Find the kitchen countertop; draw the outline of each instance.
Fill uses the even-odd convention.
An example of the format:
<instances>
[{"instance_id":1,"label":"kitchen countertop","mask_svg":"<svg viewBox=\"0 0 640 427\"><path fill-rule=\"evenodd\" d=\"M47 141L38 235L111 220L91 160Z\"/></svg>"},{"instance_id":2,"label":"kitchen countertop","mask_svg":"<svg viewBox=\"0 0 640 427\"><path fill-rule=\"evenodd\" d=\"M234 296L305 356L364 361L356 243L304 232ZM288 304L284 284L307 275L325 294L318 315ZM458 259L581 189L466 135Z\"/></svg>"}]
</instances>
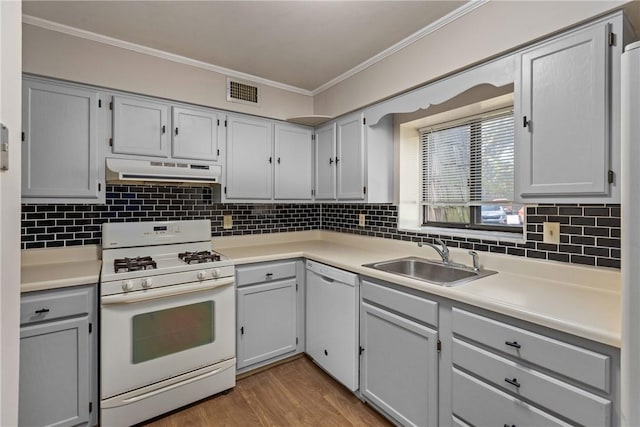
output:
<instances>
[{"instance_id":1,"label":"kitchen countertop","mask_svg":"<svg viewBox=\"0 0 640 427\"><path fill-rule=\"evenodd\" d=\"M21 293L60 288L79 285L98 284L102 262L98 258L98 247L94 246L81 247L22 251L21 274Z\"/></svg>"},{"instance_id":2,"label":"kitchen countertop","mask_svg":"<svg viewBox=\"0 0 640 427\"><path fill-rule=\"evenodd\" d=\"M435 259L438 255L431 249L426 247L420 248L414 243L329 232L322 232L318 234L309 233L307 240L285 241L277 237L270 241L268 236L244 238L213 238L214 249L233 259L236 265L303 257L344 269L358 274L412 288L514 317L616 347L621 346L621 317L620 272L616 270L536 260L497 254L479 253L481 264L486 268L499 271L499 273L455 287L444 287L361 266L364 264L410 256L418 256ZM469 265L471 261L470 256L463 250L451 249L451 260Z\"/></svg>"},{"instance_id":3,"label":"kitchen countertop","mask_svg":"<svg viewBox=\"0 0 640 427\"><path fill-rule=\"evenodd\" d=\"M397 284L486 309L616 347L621 346L621 311L620 274L619 270L582 266L481 252L479 256L482 267L500 272L456 287L444 287L364 267L363 264L411 256L437 259L437 253L428 247L418 248L415 243L323 231L302 232L213 238L213 248L231 258L236 265L296 258L307 258L369 277ZM98 283L101 265L99 245L86 247L22 251L21 291L26 292L87 284ZM469 265L472 260L466 251L451 248L451 260Z\"/></svg>"}]
</instances>

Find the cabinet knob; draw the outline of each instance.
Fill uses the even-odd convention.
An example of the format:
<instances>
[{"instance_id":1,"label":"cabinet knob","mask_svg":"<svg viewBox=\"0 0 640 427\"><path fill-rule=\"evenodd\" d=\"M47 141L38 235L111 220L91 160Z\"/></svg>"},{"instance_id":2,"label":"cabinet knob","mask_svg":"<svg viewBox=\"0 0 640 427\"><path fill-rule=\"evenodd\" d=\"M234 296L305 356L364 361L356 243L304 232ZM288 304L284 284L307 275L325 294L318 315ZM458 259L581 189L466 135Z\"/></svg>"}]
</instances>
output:
<instances>
[{"instance_id":1,"label":"cabinet knob","mask_svg":"<svg viewBox=\"0 0 640 427\"><path fill-rule=\"evenodd\" d=\"M325 356L328 356L328 352L325 348L324 352Z\"/></svg>"},{"instance_id":2,"label":"cabinet knob","mask_svg":"<svg viewBox=\"0 0 640 427\"><path fill-rule=\"evenodd\" d=\"M176 127L175 130L175 135L178 135L179 131L178 132L178 127Z\"/></svg>"},{"instance_id":3,"label":"cabinet knob","mask_svg":"<svg viewBox=\"0 0 640 427\"><path fill-rule=\"evenodd\" d=\"M332 165L334 161L333 158L330 158L329 160L329 164Z\"/></svg>"},{"instance_id":4,"label":"cabinet knob","mask_svg":"<svg viewBox=\"0 0 640 427\"><path fill-rule=\"evenodd\" d=\"M166 127L164 124L161 129L162 134L165 134L166 132Z\"/></svg>"}]
</instances>

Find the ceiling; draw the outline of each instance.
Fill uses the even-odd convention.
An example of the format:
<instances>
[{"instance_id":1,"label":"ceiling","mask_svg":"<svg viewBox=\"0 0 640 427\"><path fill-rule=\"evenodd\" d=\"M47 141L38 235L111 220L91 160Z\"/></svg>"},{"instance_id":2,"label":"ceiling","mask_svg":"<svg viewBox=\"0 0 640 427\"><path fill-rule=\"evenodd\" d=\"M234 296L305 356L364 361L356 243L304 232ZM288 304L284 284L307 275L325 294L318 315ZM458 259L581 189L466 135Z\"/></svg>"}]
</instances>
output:
<instances>
[{"instance_id":1,"label":"ceiling","mask_svg":"<svg viewBox=\"0 0 640 427\"><path fill-rule=\"evenodd\" d=\"M156 49L308 91L313 91L464 5L466 1L23 1L24 14L117 39Z\"/></svg>"}]
</instances>

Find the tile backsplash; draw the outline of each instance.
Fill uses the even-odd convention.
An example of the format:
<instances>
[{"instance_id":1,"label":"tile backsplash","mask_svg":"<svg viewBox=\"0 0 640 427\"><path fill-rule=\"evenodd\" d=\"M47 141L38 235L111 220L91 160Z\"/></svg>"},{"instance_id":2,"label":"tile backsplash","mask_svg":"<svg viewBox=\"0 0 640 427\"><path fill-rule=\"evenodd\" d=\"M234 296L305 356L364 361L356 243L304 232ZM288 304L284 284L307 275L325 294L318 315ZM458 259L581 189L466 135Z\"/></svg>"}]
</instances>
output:
<instances>
[{"instance_id":1,"label":"tile backsplash","mask_svg":"<svg viewBox=\"0 0 640 427\"><path fill-rule=\"evenodd\" d=\"M356 204L352 203L322 204L317 203L299 204L282 203L260 204L222 204L213 201L211 189L207 187L195 187L144 185L107 185L106 204L22 204L22 249L101 244L101 224L105 222L121 222L199 219L211 219L213 236L257 234L319 229L417 242L422 241L432 242L433 238L441 238L451 247L484 251L564 262L620 268L620 205L562 205L546 204L527 208L526 243L514 243L440 235L427 235L397 230L398 213L397 206L390 204ZM542 225L544 221L560 222L560 245L542 243ZM233 229L223 230L223 215L233 215ZM366 213L366 226L358 226L359 213Z\"/></svg>"}]
</instances>

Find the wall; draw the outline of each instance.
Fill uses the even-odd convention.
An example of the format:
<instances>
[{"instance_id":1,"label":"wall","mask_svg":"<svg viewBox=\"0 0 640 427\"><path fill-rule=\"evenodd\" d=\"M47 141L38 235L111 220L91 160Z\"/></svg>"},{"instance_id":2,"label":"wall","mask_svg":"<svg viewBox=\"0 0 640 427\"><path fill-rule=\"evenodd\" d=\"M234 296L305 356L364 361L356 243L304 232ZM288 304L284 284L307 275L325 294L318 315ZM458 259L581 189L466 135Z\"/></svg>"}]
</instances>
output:
<instances>
[{"instance_id":1,"label":"wall","mask_svg":"<svg viewBox=\"0 0 640 427\"><path fill-rule=\"evenodd\" d=\"M528 43L544 36L611 10L626 3L622 1L491 1L342 82L314 96L314 114L337 116L434 80L442 76Z\"/></svg>"},{"instance_id":2,"label":"wall","mask_svg":"<svg viewBox=\"0 0 640 427\"><path fill-rule=\"evenodd\" d=\"M19 137L21 126L21 33L20 33L22 6L20 1L0 1L0 121L9 129L10 161L10 171L0 172L0 426L17 426L18 418L19 348L20 278L19 226L20 214L21 144Z\"/></svg>"},{"instance_id":3,"label":"wall","mask_svg":"<svg viewBox=\"0 0 640 427\"><path fill-rule=\"evenodd\" d=\"M106 204L22 204L22 249L101 244L101 224L107 222L166 221L175 220L210 219L212 223L212 236L221 236L313 230L320 228L320 208L318 204L222 204L213 202L211 187L191 187L148 185L106 185ZM233 215L233 229L223 230L223 215Z\"/></svg>"},{"instance_id":4,"label":"wall","mask_svg":"<svg viewBox=\"0 0 640 427\"><path fill-rule=\"evenodd\" d=\"M212 236L223 236L313 230L319 229L401 240L433 242L433 238L441 238L452 247L556 261L616 268L620 268L620 205L542 205L527 208L527 242L521 244L435 235L426 235L398 230L398 207L391 204L222 204L213 202L210 187L149 186L108 185L106 205L60 204L56 205L26 204L22 206L22 249L101 244L101 224L105 222L123 222L201 219L210 219L212 223ZM542 224L546 221L560 222L561 226L561 245L550 245L542 242ZM230 230L222 229L223 215L233 214L234 227ZM367 214L367 226L358 227L359 213Z\"/></svg>"},{"instance_id":5,"label":"wall","mask_svg":"<svg viewBox=\"0 0 640 427\"><path fill-rule=\"evenodd\" d=\"M30 73L164 98L261 116L279 119L312 114L312 97L262 85L262 103L259 107L226 102L226 79L222 74L104 44L31 25L23 24L23 72Z\"/></svg>"}]
</instances>

